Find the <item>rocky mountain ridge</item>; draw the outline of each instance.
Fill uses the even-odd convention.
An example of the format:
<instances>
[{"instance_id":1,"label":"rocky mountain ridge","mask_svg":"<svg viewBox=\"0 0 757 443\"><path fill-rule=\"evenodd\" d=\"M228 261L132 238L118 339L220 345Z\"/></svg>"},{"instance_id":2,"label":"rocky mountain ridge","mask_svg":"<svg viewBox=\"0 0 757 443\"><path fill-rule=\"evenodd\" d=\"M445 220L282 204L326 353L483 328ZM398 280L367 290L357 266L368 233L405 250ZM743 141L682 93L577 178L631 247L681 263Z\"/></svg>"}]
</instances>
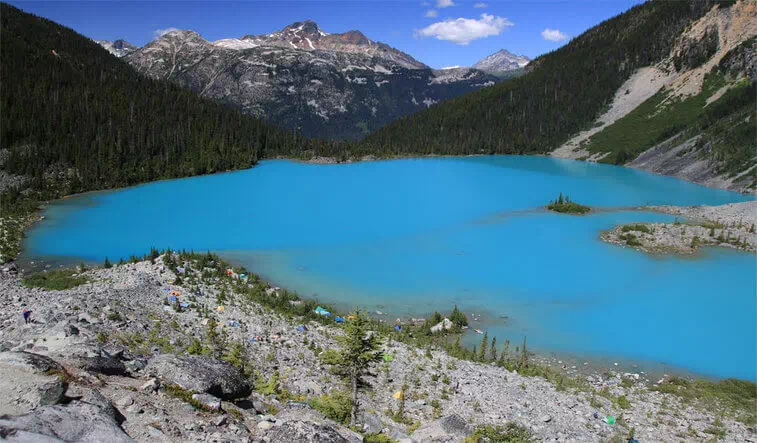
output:
<instances>
[{"instance_id":1,"label":"rocky mountain ridge","mask_svg":"<svg viewBox=\"0 0 757 443\"><path fill-rule=\"evenodd\" d=\"M169 80L207 97L239 107L246 113L260 117L285 127L296 129L305 135L332 138L357 138L397 118L467 92L495 84L499 79L476 69L466 68L454 71L433 70L409 56L382 43L372 41L357 31L340 34L327 34L310 21L293 24L275 33L209 42L195 32L186 30L169 32L123 58L142 73L153 78Z\"/></svg>"},{"instance_id":2,"label":"rocky mountain ridge","mask_svg":"<svg viewBox=\"0 0 757 443\"><path fill-rule=\"evenodd\" d=\"M138 47L122 39L119 39L114 41L102 40L96 40L96 43L100 44L104 48L117 57L123 57L138 49Z\"/></svg>"},{"instance_id":3,"label":"rocky mountain ridge","mask_svg":"<svg viewBox=\"0 0 757 443\"><path fill-rule=\"evenodd\" d=\"M474 68L492 74L503 73L519 69L525 68L531 60L527 57L522 55L516 55L505 49L501 49L501 50L482 59L472 66Z\"/></svg>"}]
</instances>

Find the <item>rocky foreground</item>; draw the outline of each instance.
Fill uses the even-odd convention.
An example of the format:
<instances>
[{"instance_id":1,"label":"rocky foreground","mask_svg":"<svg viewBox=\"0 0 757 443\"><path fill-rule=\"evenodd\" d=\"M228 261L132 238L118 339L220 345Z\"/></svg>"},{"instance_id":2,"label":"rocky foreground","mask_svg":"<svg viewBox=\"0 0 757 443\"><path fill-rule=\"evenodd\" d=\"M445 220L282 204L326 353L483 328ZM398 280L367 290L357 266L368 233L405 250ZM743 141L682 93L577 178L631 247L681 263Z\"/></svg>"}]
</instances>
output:
<instances>
[{"instance_id":1,"label":"rocky foreground","mask_svg":"<svg viewBox=\"0 0 757 443\"><path fill-rule=\"evenodd\" d=\"M281 291L257 280L228 276L222 266L198 267L197 262L174 254L168 261L178 264L176 275L165 263L165 255L152 260L87 271L69 277L85 283L67 290L29 289L17 275L0 272L0 436L11 441L263 441L268 442L461 441L490 424L539 440L626 440L632 431L640 441L701 440L719 438L735 441L755 441L754 428L744 424L743 412L715 402L704 402L663 391L667 381L656 387L644 384L633 374L608 373L589 382L574 380L556 385L540 377L527 377L494 365L456 359L437 349L422 350L384 336L385 359L372 369L359 396L359 425L350 429L343 424L340 397L346 386L317 355L323 350L336 348L340 326L290 317L271 309ZM239 293L244 287L272 300L267 306ZM33 311L28 325L21 316L23 308ZM404 401L392 396L405 385Z\"/></svg>"},{"instance_id":2,"label":"rocky foreground","mask_svg":"<svg viewBox=\"0 0 757 443\"><path fill-rule=\"evenodd\" d=\"M677 220L672 223L638 223L621 225L601 234L602 239L611 243L632 247L650 253L670 253L693 254L702 246L713 246L733 248L757 253L757 200L748 202L714 206L696 206L690 207L668 206L649 206L641 209L681 216L682 220Z\"/></svg>"}]
</instances>

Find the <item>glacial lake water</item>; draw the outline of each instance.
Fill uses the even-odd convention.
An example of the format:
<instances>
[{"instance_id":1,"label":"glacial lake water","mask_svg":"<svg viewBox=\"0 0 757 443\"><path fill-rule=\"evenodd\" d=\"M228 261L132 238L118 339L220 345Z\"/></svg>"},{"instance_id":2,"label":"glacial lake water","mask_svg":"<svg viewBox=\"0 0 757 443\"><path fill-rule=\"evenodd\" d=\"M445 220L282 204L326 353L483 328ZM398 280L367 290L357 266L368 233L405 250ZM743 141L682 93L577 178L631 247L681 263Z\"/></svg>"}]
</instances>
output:
<instances>
[{"instance_id":1,"label":"glacial lake water","mask_svg":"<svg viewBox=\"0 0 757 443\"><path fill-rule=\"evenodd\" d=\"M482 157L413 159L338 165L313 165L281 160L267 161L250 170L148 184L126 189L75 196L51 204L25 240L22 261L99 261L148 252L150 247L215 251L281 286L347 309L356 306L383 311L388 322L399 316L424 315L434 310L447 311L456 303L466 312L482 315L474 327L484 329L501 344L506 338L517 344L527 335L529 346L538 351L629 361L657 362L705 375L757 380L757 263L753 254L709 247L694 257L654 256L599 241L599 233L617 224L638 221L673 221L671 216L623 209L643 204L710 205L744 201L750 197L625 168L540 157L496 156ZM577 217L546 212L542 207L560 192L601 210L591 215Z\"/></svg>"}]
</instances>

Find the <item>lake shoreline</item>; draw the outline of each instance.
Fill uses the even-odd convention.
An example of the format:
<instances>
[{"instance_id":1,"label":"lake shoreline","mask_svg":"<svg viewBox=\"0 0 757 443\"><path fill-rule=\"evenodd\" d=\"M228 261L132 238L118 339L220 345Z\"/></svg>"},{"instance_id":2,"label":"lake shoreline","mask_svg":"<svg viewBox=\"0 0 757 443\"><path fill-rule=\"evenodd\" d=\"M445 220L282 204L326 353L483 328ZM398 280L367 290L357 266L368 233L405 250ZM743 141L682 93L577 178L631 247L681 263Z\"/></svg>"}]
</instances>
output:
<instances>
[{"instance_id":1,"label":"lake shoreline","mask_svg":"<svg viewBox=\"0 0 757 443\"><path fill-rule=\"evenodd\" d=\"M264 282L224 275L222 261L212 266L217 269L205 277L201 276L210 268L193 260L175 252L169 264L165 254L151 260L83 271L80 275L89 282L61 291L25 288L17 276L0 275L0 299L9 307L0 314L4 347L50 356L60 362L73 377L69 380L73 388L92 379L80 357L103 349L124 359L135 388L151 381L141 362L187 355L184 347L196 337L205 338L208 318L214 318L228 347L238 342L247 350L251 365L266 378L281 370L281 389L307 399L332 391L340 383L318 358L319 350L336 346L334 337L342 333L338 324L288 316L272 308L282 293ZM408 431L403 424L388 421L384 411L396 406L391 397L403 380L409 385L406 414L423 425L447 414L473 415L475 424L492 424L511 419L531 428L539 439L604 440L634 427L639 438L649 441L672 440L682 425L676 421L658 421L655 417L676 412L686 417L690 437L706 438L714 421L732 438L745 439L753 434L730 409L716 410L670 393L677 381L667 378L661 383L648 383L641 377L613 369L586 377L576 376L549 378L484 363L455 358L436 346L423 347L388 337L386 350L394 359L376 367L366 382L375 395L361 394L361 409L374 412L397 437ZM150 428L149 420L142 422L140 408L147 410L171 399L144 389L129 389L122 377L96 376L103 395L124 409L134 403L126 412L126 432L138 434ZM165 408L187 438L195 438L202 430L183 426L185 422L205 421L177 402ZM238 413L228 415L227 420L248 419L254 432L257 423L267 421L263 413L236 407ZM290 406L275 393L252 398L283 409ZM168 298L171 290L188 306L181 309L172 308ZM32 325L24 325L19 316L22 308L32 309ZM605 416L624 417L613 426L601 421ZM259 289L260 301L246 293ZM234 409L233 403L223 402L224 410ZM307 330L298 330L299 324L307 324ZM216 308L222 297L224 309ZM479 407L488 413L479 415Z\"/></svg>"}]
</instances>

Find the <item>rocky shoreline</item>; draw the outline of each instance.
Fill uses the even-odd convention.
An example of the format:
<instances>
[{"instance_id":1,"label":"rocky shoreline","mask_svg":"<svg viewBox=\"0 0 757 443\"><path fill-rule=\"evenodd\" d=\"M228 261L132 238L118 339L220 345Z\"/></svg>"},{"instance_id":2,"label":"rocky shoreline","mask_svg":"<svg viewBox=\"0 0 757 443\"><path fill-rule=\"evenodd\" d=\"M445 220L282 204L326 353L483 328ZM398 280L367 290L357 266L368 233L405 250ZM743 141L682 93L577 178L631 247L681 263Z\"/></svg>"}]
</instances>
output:
<instances>
[{"instance_id":1,"label":"rocky shoreline","mask_svg":"<svg viewBox=\"0 0 757 443\"><path fill-rule=\"evenodd\" d=\"M631 247L649 253L661 253L694 254L700 247L708 246L726 247L751 252L757 252L757 201L713 206L697 206L689 207L667 206L650 206L638 208L640 210L653 211L682 217L684 221L677 220L672 223L636 223L621 225L601 233L601 239L610 243Z\"/></svg>"},{"instance_id":2,"label":"rocky shoreline","mask_svg":"<svg viewBox=\"0 0 757 443\"><path fill-rule=\"evenodd\" d=\"M398 441L461 441L483 426L511 426L540 440L581 441L624 439L633 431L640 441L723 438L741 441L755 439L754 428L743 424L742 412L717 403L701 403L667 391L676 387L674 379L650 386L634 375L610 372L587 379L559 378L557 382L536 376L526 376L496 365L457 359L437 347L421 349L386 334L383 352L391 357L372 368L359 395L359 425L354 430L323 415L331 410L313 407L313 399L334 400L345 385L318 356L323 350L336 348L342 329L337 323L309 320L272 309L287 296L264 282L226 275L220 263L199 268L197 258L173 253L144 261L76 273L74 277L87 283L60 291L25 287L21 277L8 273L0 274L0 388L5 404L0 423L3 434L19 441L39 441L44 436L63 440L152 441L376 441L376 434ZM402 420L396 417L401 402L393 397L405 384ZM32 310L32 322L26 325L20 316L22 309ZM605 416L615 416L614 424L606 424Z\"/></svg>"}]
</instances>

